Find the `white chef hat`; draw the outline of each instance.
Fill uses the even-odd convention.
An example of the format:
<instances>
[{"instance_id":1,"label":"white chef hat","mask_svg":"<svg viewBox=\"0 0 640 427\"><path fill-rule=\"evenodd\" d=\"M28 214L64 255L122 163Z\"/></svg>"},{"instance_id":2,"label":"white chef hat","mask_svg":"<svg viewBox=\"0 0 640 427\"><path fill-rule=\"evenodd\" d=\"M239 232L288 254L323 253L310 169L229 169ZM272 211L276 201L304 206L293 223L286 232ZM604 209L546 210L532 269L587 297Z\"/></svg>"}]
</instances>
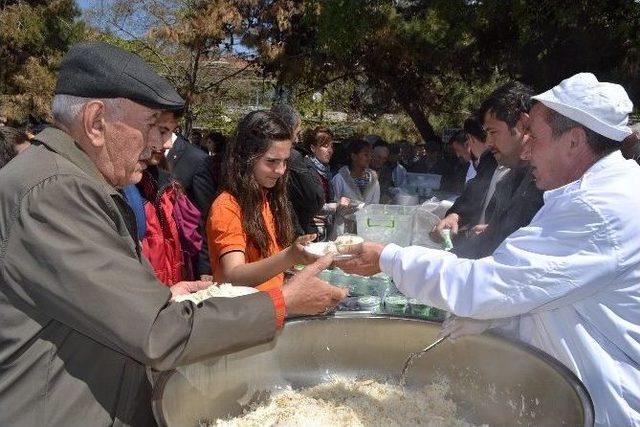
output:
<instances>
[{"instance_id":1,"label":"white chef hat","mask_svg":"<svg viewBox=\"0 0 640 427\"><path fill-rule=\"evenodd\" d=\"M599 82L592 73L580 73L564 80L558 85L547 91L532 97L551 109L614 141L622 141L632 133L628 125L628 115L633 110L633 105L624 88L617 84L606 82Z\"/></svg>"}]
</instances>

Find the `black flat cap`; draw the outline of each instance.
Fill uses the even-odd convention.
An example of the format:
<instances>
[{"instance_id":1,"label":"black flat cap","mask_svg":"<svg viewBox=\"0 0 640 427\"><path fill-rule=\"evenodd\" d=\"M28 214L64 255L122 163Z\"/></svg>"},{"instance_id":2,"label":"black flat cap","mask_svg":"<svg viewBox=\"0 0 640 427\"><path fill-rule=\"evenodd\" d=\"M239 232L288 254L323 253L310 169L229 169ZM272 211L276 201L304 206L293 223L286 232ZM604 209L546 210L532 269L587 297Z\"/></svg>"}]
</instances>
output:
<instances>
[{"instance_id":1,"label":"black flat cap","mask_svg":"<svg viewBox=\"0 0 640 427\"><path fill-rule=\"evenodd\" d=\"M142 105L155 109L178 111L184 109L184 101L169 82L158 74L143 60L139 56L112 45L100 42L90 42L73 45L62 61L54 94L63 94L91 98L126 98Z\"/></svg>"}]
</instances>

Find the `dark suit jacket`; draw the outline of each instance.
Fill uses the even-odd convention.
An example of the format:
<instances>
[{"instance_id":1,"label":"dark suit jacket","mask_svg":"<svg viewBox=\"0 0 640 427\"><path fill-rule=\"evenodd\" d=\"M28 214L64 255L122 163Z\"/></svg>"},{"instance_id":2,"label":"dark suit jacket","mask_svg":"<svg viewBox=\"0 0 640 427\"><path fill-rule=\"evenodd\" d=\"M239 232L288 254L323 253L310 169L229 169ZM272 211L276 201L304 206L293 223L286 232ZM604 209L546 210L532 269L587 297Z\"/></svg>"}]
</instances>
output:
<instances>
[{"instance_id":1,"label":"dark suit jacket","mask_svg":"<svg viewBox=\"0 0 640 427\"><path fill-rule=\"evenodd\" d=\"M491 255L498 246L511 234L518 229L529 224L533 217L543 205L543 192L535 186L535 180L531 172L531 168L527 166L511 169L507 174L498 184L494 194L487 208L486 215L489 219L487 228L484 232L475 238L471 238L451 250L460 257L474 259L482 258Z\"/></svg>"},{"instance_id":2,"label":"dark suit jacket","mask_svg":"<svg viewBox=\"0 0 640 427\"><path fill-rule=\"evenodd\" d=\"M322 183L316 173L305 160L301 153L295 149L292 149L288 165L289 172L288 189L289 196L293 209L293 217L295 230L297 235L312 233L316 232L313 222L313 217L319 214L325 202L325 195Z\"/></svg>"},{"instance_id":3,"label":"dark suit jacket","mask_svg":"<svg viewBox=\"0 0 640 427\"><path fill-rule=\"evenodd\" d=\"M174 178L181 184L190 200L204 213L208 210L208 206L203 206L193 194L193 179L197 169L204 163L208 156L208 154L190 143L184 137L179 135L173 146L169 151L167 159L171 167L171 171Z\"/></svg>"},{"instance_id":4,"label":"dark suit jacket","mask_svg":"<svg viewBox=\"0 0 640 427\"><path fill-rule=\"evenodd\" d=\"M481 156L478 163L476 176L468 182L462 194L456 200L452 207L447 211L447 215L454 213L459 214L459 226L467 226L472 227L478 224L487 192L497 164L496 160L490 150L486 150Z\"/></svg>"}]
</instances>

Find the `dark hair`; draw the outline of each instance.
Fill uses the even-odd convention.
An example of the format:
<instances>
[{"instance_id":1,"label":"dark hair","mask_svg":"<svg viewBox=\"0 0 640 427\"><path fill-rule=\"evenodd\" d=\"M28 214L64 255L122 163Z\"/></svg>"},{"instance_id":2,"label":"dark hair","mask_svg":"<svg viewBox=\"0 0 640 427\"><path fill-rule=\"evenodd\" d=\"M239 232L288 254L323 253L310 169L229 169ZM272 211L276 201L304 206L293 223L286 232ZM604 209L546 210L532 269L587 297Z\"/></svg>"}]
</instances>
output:
<instances>
[{"instance_id":1,"label":"dark hair","mask_svg":"<svg viewBox=\"0 0 640 427\"><path fill-rule=\"evenodd\" d=\"M464 131L462 130L457 130L453 135L450 140L450 143L457 143L463 146L465 146L467 143L466 135Z\"/></svg>"},{"instance_id":2,"label":"dark hair","mask_svg":"<svg viewBox=\"0 0 640 427\"><path fill-rule=\"evenodd\" d=\"M547 108L545 120L551 129L552 135L556 139L573 128L577 127L583 129L586 135L587 142L591 149L598 158L603 157L619 149L622 143L613 140L602 135L567 117L550 108L546 107Z\"/></svg>"},{"instance_id":3,"label":"dark hair","mask_svg":"<svg viewBox=\"0 0 640 427\"><path fill-rule=\"evenodd\" d=\"M397 155L399 155L401 151L400 143L397 143L393 144L389 144L388 147L390 154Z\"/></svg>"},{"instance_id":4,"label":"dark hair","mask_svg":"<svg viewBox=\"0 0 640 427\"><path fill-rule=\"evenodd\" d=\"M357 154L367 148L371 148L371 144L366 141L362 139L352 139L349 143L347 150L347 158L350 169L353 161L351 157L353 154Z\"/></svg>"},{"instance_id":5,"label":"dark hair","mask_svg":"<svg viewBox=\"0 0 640 427\"><path fill-rule=\"evenodd\" d=\"M304 147L308 149L313 146L320 146L333 141L334 136L330 129L322 126L316 126L314 129L310 129L305 132L303 139L304 143Z\"/></svg>"},{"instance_id":6,"label":"dark hair","mask_svg":"<svg viewBox=\"0 0 640 427\"><path fill-rule=\"evenodd\" d=\"M252 112L243 118L238 125L235 137L228 143L225 155L226 162L223 173L224 180L222 189L230 193L237 201L240 207L243 229L249 240L259 251L262 257L271 256L269 244L269 237L262 213L263 190L254 177L253 168L259 158L267 152L273 142L291 140L292 136L290 128L273 112L261 110ZM283 247L289 246L292 242L294 237L294 231L287 189L288 171L284 175L273 188L266 190L266 195L272 214L275 219L276 239L279 245Z\"/></svg>"},{"instance_id":7,"label":"dark hair","mask_svg":"<svg viewBox=\"0 0 640 427\"><path fill-rule=\"evenodd\" d=\"M360 139L355 139L349 142L348 153L350 157L353 154L357 154L364 150L366 148L371 148L371 146L367 141Z\"/></svg>"},{"instance_id":8,"label":"dark hair","mask_svg":"<svg viewBox=\"0 0 640 427\"><path fill-rule=\"evenodd\" d=\"M279 103L273 105L270 111L278 116L283 123L290 128L291 133L300 125L302 120L300 115L298 111L293 107L289 104L283 103Z\"/></svg>"},{"instance_id":9,"label":"dark hair","mask_svg":"<svg viewBox=\"0 0 640 427\"><path fill-rule=\"evenodd\" d=\"M390 144L384 140L382 139L379 140L373 143L373 148L378 147L385 147L388 149Z\"/></svg>"},{"instance_id":10,"label":"dark hair","mask_svg":"<svg viewBox=\"0 0 640 427\"><path fill-rule=\"evenodd\" d=\"M515 127L522 113L527 113L530 111L532 104L531 98L534 93L532 88L517 81L512 81L498 88L481 104L478 115L480 119L484 120L485 115L489 112L499 120L505 122L511 130Z\"/></svg>"},{"instance_id":11,"label":"dark hair","mask_svg":"<svg viewBox=\"0 0 640 427\"><path fill-rule=\"evenodd\" d=\"M0 131L0 168L4 167L16 154L12 144L5 136L4 132Z\"/></svg>"},{"instance_id":12,"label":"dark hair","mask_svg":"<svg viewBox=\"0 0 640 427\"><path fill-rule=\"evenodd\" d=\"M476 138L484 143L486 140L486 132L482 124L482 120L478 118L475 114L466 119L463 125L463 129L466 134Z\"/></svg>"}]
</instances>

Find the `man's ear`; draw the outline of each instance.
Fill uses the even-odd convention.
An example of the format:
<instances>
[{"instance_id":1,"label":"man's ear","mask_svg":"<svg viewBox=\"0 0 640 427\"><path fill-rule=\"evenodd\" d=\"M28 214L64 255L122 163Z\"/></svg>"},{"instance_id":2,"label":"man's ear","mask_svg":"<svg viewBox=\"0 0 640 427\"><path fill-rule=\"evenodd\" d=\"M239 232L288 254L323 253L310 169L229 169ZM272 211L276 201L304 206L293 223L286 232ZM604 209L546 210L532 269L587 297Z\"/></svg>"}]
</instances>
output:
<instances>
[{"instance_id":1,"label":"man's ear","mask_svg":"<svg viewBox=\"0 0 640 427\"><path fill-rule=\"evenodd\" d=\"M524 113L521 113L519 118L517 122L516 123L516 127L518 131L522 136L523 137L523 141L526 142L529 138L529 123L530 117L528 113L522 112Z\"/></svg>"},{"instance_id":2,"label":"man's ear","mask_svg":"<svg viewBox=\"0 0 640 427\"><path fill-rule=\"evenodd\" d=\"M97 100L86 103L82 113L82 122L83 130L87 138L93 146L97 148L103 146L105 141L105 107L102 101Z\"/></svg>"},{"instance_id":3,"label":"man's ear","mask_svg":"<svg viewBox=\"0 0 640 427\"><path fill-rule=\"evenodd\" d=\"M526 133L528 129L529 125L530 116L527 112L522 112L516 124L516 126L521 133Z\"/></svg>"},{"instance_id":4,"label":"man's ear","mask_svg":"<svg viewBox=\"0 0 640 427\"><path fill-rule=\"evenodd\" d=\"M588 145L587 141L587 137L586 133L584 129L578 126L571 128L570 133L571 143L571 147L574 148L579 147L583 147Z\"/></svg>"}]
</instances>

